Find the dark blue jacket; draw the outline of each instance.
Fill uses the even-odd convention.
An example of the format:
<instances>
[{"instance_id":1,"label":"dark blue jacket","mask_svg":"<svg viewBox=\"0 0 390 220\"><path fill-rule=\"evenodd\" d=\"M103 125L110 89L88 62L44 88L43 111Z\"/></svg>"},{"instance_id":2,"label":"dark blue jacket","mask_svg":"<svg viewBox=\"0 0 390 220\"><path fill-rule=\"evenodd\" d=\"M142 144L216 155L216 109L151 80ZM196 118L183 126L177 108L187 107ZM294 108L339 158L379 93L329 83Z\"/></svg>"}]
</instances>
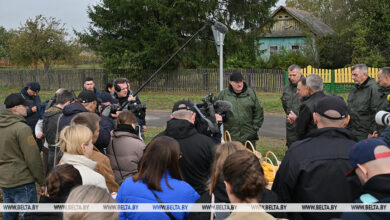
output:
<instances>
[{"instance_id":1,"label":"dark blue jacket","mask_svg":"<svg viewBox=\"0 0 390 220\"><path fill-rule=\"evenodd\" d=\"M100 127L99 132L99 136L95 144L94 144L103 154L103 148L109 147L108 146L110 139L110 133L114 128L114 126L112 122L108 117L102 116L99 125ZM69 105L65 106L62 112L63 114L62 118L60 120L59 127L59 131L61 131L65 126L70 125L71 120L79 113L84 112L88 112L88 110L81 104L77 102L76 102Z\"/></svg>"},{"instance_id":2,"label":"dark blue jacket","mask_svg":"<svg viewBox=\"0 0 390 220\"><path fill-rule=\"evenodd\" d=\"M99 150L101 152L104 154L104 148L107 148L109 144L110 140L110 132L114 129L114 125L112 121L108 117L104 116L102 116L99 125L100 127L99 132L99 136L95 144L94 144Z\"/></svg>"},{"instance_id":3,"label":"dark blue jacket","mask_svg":"<svg viewBox=\"0 0 390 220\"><path fill-rule=\"evenodd\" d=\"M25 117L28 125L31 127L32 131L36 130L35 129L35 126L37 122L40 118L43 118L43 111L41 111L42 106L41 105L41 100L39 95L38 95L34 97L28 95L27 90L28 87L24 87L20 92L24 99L27 100L32 101L32 103L27 111L27 116ZM37 110L36 112L32 112L31 108L35 106L37 106ZM42 112L42 115L40 115L40 112Z\"/></svg>"},{"instance_id":4,"label":"dark blue jacket","mask_svg":"<svg viewBox=\"0 0 390 220\"><path fill-rule=\"evenodd\" d=\"M81 103L77 102L76 102L74 103L73 103L64 107L62 112L63 114L62 118L60 119L59 126L59 131L61 131L65 126L70 125L70 123L73 117L74 117L79 113L84 112L88 112L88 111Z\"/></svg>"},{"instance_id":5,"label":"dark blue jacket","mask_svg":"<svg viewBox=\"0 0 390 220\"><path fill-rule=\"evenodd\" d=\"M382 174L371 177L364 185L363 188L363 193L360 198L355 201L357 204L360 203L372 205L376 203L390 203L390 174ZM342 214L341 219L346 220L386 220L390 219L390 212L351 212Z\"/></svg>"},{"instance_id":6,"label":"dark blue jacket","mask_svg":"<svg viewBox=\"0 0 390 220\"><path fill-rule=\"evenodd\" d=\"M162 187L162 192L154 191L155 193L163 203L194 203L199 197L198 193L187 183L183 181L172 178L168 172L168 183L174 189L170 189L166 184L165 175L162 176L160 183L161 189ZM117 203L153 203L160 204L156 198L146 184L141 180L134 182L131 176L124 181L119 190L118 194L116 198ZM168 220L170 219L165 212L148 212L144 213L140 212L122 212L119 216L119 220L130 219L151 219ZM177 220L182 219L188 219L189 212L172 212L171 213Z\"/></svg>"},{"instance_id":7,"label":"dark blue jacket","mask_svg":"<svg viewBox=\"0 0 390 220\"><path fill-rule=\"evenodd\" d=\"M389 145L390 145L390 126L387 126L381 133L379 137L381 139Z\"/></svg>"}]
</instances>

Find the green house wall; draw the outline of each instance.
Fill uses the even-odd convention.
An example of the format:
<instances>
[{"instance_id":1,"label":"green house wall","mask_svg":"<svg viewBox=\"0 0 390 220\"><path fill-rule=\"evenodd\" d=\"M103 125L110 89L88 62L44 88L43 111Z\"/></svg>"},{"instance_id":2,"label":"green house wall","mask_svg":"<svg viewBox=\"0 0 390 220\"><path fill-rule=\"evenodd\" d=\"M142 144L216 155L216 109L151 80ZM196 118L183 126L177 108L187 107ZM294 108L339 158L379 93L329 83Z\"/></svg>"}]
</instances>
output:
<instances>
[{"instance_id":1,"label":"green house wall","mask_svg":"<svg viewBox=\"0 0 390 220\"><path fill-rule=\"evenodd\" d=\"M305 43L304 39L306 38L304 37L273 37L271 38L261 38L258 42L259 47L258 45L259 52L264 50L265 52L260 55L264 59L268 59L270 56L270 47L273 46L277 46L278 48L278 52L280 51L283 46L286 50L291 50L293 45L297 45L299 46L299 50L302 51L302 47L303 47Z\"/></svg>"}]
</instances>

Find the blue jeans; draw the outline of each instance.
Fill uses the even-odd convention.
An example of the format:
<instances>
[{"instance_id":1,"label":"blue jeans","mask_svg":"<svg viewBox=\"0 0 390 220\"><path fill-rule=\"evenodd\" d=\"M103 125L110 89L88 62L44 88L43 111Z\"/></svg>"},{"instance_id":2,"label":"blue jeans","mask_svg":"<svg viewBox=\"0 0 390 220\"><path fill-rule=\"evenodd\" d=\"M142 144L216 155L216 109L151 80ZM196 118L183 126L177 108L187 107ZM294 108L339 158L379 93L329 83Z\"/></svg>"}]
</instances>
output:
<instances>
[{"instance_id":1,"label":"blue jeans","mask_svg":"<svg viewBox=\"0 0 390 220\"><path fill-rule=\"evenodd\" d=\"M37 203L37 193L36 188L34 183L29 183L31 184L27 184L20 186L12 188L2 188L3 194L3 202L6 203ZM17 215L18 213L4 212L3 211L2 216L3 220L12 220L17 219ZM19 213L20 217L20 219L23 220L24 218L24 212Z\"/></svg>"}]
</instances>

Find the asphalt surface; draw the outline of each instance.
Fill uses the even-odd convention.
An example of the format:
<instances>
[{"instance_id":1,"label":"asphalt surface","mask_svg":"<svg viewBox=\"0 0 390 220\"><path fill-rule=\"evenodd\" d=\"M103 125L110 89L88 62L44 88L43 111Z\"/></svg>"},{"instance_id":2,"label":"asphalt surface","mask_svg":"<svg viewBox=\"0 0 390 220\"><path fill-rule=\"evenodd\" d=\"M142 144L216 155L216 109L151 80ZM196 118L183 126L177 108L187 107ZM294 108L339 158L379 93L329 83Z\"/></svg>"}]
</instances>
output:
<instances>
[{"instance_id":1,"label":"asphalt surface","mask_svg":"<svg viewBox=\"0 0 390 220\"><path fill-rule=\"evenodd\" d=\"M285 138L285 119L283 116L271 115L265 115L265 117L264 122L262 127L259 131L259 135L261 136L279 138ZM149 110L148 108L146 115L146 121L148 126L162 127L166 127L166 123L170 118L170 111L156 110ZM0 111L4 109L5 108L4 104L0 104Z\"/></svg>"},{"instance_id":2,"label":"asphalt surface","mask_svg":"<svg viewBox=\"0 0 390 220\"><path fill-rule=\"evenodd\" d=\"M273 115L265 115L265 117L264 122L262 127L259 131L259 135L261 136L279 138L285 138L285 118L281 116ZM148 126L164 127L166 126L166 122L170 119L170 116L171 112L170 111L148 110L147 109L146 117L146 121Z\"/></svg>"}]
</instances>

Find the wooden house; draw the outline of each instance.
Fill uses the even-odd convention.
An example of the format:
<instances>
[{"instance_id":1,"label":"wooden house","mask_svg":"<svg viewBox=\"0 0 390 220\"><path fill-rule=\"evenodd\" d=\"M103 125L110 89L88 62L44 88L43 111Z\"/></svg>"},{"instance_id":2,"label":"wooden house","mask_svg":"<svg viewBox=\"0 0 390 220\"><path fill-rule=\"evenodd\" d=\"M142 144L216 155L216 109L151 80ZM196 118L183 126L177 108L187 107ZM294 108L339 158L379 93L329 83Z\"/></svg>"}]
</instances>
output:
<instances>
[{"instance_id":1,"label":"wooden house","mask_svg":"<svg viewBox=\"0 0 390 220\"><path fill-rule=\"evenodd\" d=\"M305 41L306 36L311 33L316 36L324 36L335 33L330 27L306 11L284 6L281 6L272 13L272 17L275 21L270 29L269 25L264 25L264 29L271 30L258 40L258 47L259 51L266 51L261 55L263 59L269 58L271 53L278 53L283 47L287 50L297 50L301 51L303 46L308 41Z\"/></svg>"}]
</instances>

